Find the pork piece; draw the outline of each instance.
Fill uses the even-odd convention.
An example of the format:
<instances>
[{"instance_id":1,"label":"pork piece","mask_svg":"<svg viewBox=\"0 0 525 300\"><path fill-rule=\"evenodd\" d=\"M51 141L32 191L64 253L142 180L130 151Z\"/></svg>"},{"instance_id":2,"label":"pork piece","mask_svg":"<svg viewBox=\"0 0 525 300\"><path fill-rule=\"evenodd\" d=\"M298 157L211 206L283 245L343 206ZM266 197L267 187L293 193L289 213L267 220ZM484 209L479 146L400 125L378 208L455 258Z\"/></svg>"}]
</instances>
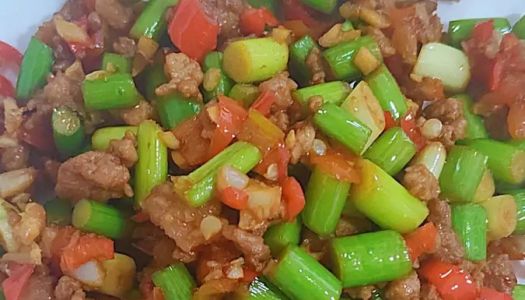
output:
<instances>
[{"instance_id":1,"label":"pork piece","mask_svg":"<svg viewBox=\"0 0 525 300\"><path fill-rule=\"evenodd\" d=\"M136 139L133 133L128 131L123 139L119 140L111 140L108 149L108 153L112 154L120 159L123 164L128 168L130 168L137 162L138 158L138 154L136 148Z\"/></svg>"},{"instance_id":2,"label":"pork piece","mask_svg":"<svg viewBox=\"0 0 525 300\"><path fill-rule=\"evenodd\" d=\"M371 299L373 295L373 293L376 288L374 285L369 285L365 286L351 288L348 288L344 289L344 292L354 299L358 299L367 300Z\"/></svg>"},{"instance_id":3,"label":"pork piece","mask_svg":"<svg viewBox=\"0 0 525 300\"><path fill-rule=\"evenodd\" d=\"M74 201L78 201L85 198L100 201L106 201L113 198L120 198L124 196L132 196L133 192L128 182L130 178L130 174L119 158L111 154L95 151L91 151L79 155L68 160L61 165L58 171L57 182L55 189L58 197Z\"/></svg>"},{"instance_id":4,"label":"pork piece","mask_svg":"<svg viewBox=\"0 0 525 300\"><path fill-rule=\"evenodd\" d=\"M439 183L436 177L422 164L416 164L405 169L405 173L402 181L403 184L412 195L424 201L428 201L436 198L439 196L440 190Z\"/></svg>"},{"instance_id":5,"label":"pork piece","mask_svg":"<svg viewBox=\"0 0 525 300\"><path fill-rule=\"evenodd\" d=\"M225 238L234 242L237 247L244 255L245 260L256 268L257 271L260 271L264 268L271 257L270 250L268 246L264 244L264 239L261 237L240 229L235 226L229 225L223 227L222 233Z\"/></svg>"},{"instance_id":6,"label":"pork piece","mask_svg":"<svg viewBox=\"0 0 525 300\"><path fill-rule=\"evenodd\" d=\"M167 236L174 240L177 246L183 251L187 253L193 253L196 247L205 243L206 241L200 229L200 224L203 218L209 215L218 215L220 212L220 204L215 202L210 202L203 206L196 208L190 206L182 199L176 195L171 184L167 183L156 187L147 198L143 200L142 207L144 211L148 214L152 223L162 228Z\"/></svg>"},{"instance_id":7,"label":"pork piece","mask_svg":"<svg viewBox=\"0 0 525 300\"><path fill-rule=\"evenodd\" d=\"M325 82L326 75L324 71L322 58L320 49L315 46L309 53L306 59L306 64L312 75L312 77L310 80L310 84L319 84Z\"/></svg>"},{"instance_id":8,"label":"pork piece","mask_svg":"<svg viewBox=\"0 0 525 300\"><path fill-rule=\"evenodd\" d=\"M132 9L121 4L120 0L95 0L95 10L106 23L111 27L118 30L124 30L130 27L133 20L133 13Z\"/></svg>"},{"instance_id":9,"label":"pork piece","mask_svg":"<svg viewBox=\"0 0 525 300\"><path fill-rule=\"evenodd\" d=\"M200 66L196 61L191 59L183 53L171 53L166 56L166 60L164 68L165 72L170 78L169 82L158 87L155 91L157 95L167 95L176 92L180 92L185 98L194 98L202 100L202 96L199 90L199 86L203 80L203 73Z\"/></svg>"},{"instance_id":10,"label":"pork piece","mask_svg":"<svg viewBox=\"0 0 525 300\"><path fill-rule=\"evenodd\" d=\"M422 284L421 289L421 299L424 300L442 300L442 299L439 294L439 293L436 288L436 287L430 284Z\"/></svg>"},{"instance_id":11,"label":"pork piece","mask_svg":"<svg viewBox=\"0 0 525 300\"><path fill-rule=\"evenodd\" d=\"M451 147L456 141L464 138L466 131L466 121L464 117L462 105L460 101L453 98L449 98L447 99L435 101L424 109L423 114L427 119L435 118L440 120L444 126L439 140L447 147Z\"/></svg>"},{"instance_id":12,"label":"pork piece","mask_svg":"<svg viewBox=\"0 0 525 300\"><path fill-rule=\"evenodd\" d=\"M81 81L70 78L63 73L59 71L55 76L50 78L47 85L43 89L45 99L48 104L52 107L67 106L74 110L83 110L83 101L81 89Z\"/></svg>"},{"instance_id":13,"label":"pork piece","mask_svg":"<svg viewBox=\"0 0 525 300\"><path fill-rule=\"evenodd\" d=\"M419 300L420 292L420 282L417 273L413 271L412 273L405 277L391 281L387 286L385 292L385 296L387 300Z\"/></svg>"},{"instance_id":14,"label":"pork piece","mask_svg":"<svg viewBox=\"0 0 525 300\"><path fill-rule=\"evenodd\" d=\"M216 21L219 26L219 38L223 41L240 36L239 22L239 18L243 11L248 7L244 0L201 0L201 2L207 15L212 19Z\"/></svg>"},{"instance_id":15,"label":"pork piece","mask_svg":"<svg viewBox=\"0 0 525 300\"><path fill-rule=\"evenodd\" d=\"M518 283L510 261L509 256L505 254L499 255L491 255L484 264L483 262L481 270L484 274L483 285L486 287L492 288L505 293L511 295L514 287Z\"/></svg>"},{"instance_id":16,"label":"pork piece","mask_svg":"<svg viewBox=\"0 0 525 300\"><path fill-rule=\"evenodd\" d=\"M290 150L291 158L291 163L295 164L312 149L314 143L315 137L315 129L311 123L308 122L300 124L298 123L293 127L297 126L297 128L290 131L289 132L286 138L286 147Z\"/></svg>"},{"instance_id":17,"label":"pork piece","mask_svg":"<svg viewBox=\"0 0 525 300\"><path fill-rule=\"evenodd\" d=\"M270 79L261 83L259 86L259 90L262 92L272 92L275 96L275 101L272 107L272 111L285 110L293 104L292 92L297 89L297 84L293 80L289 78L288 72L281 72Z\"/></svg>"},{"instance_id":18,"label":"pork piece","mask_svg":"<svg viewBox=\"0 0 525 300\"><path fill-rule=\"evenodd\" d=\"M54 295L57 300L85 300L86 298L85 292L83 291L82 286L80 282L68 276L64 275L59 279L54 291Z\"/></svg>"},{"instance_id":19,"label":"pork piece","mask_svg":"<svg viewBox=\"0 0 525 300\"><path fill-rule=\"evenodd\" d=\"M115 52L124 56L129 57L134 57L135 54L137 50L137 47L135 41L128 37L124 36L122 37L118 37L113 43L113 48Z\"/></svg>"},{"instance_id":20,"label":"pork piece","mask_svg":"<svg viewBox=\"0 0 525 300\"><path fill-rule=\"evenodd\" d=\"M34 271L25 285L19 298L19 299L24 300L49 300L53 299L53 286L55 279L49 273L47 266L43 265L39 265L41 266L36 266Z\"/></svg>"},{"instance_id":21,"label":"pork piece","mask_svg":"<svg viewBox=\"0 0 525 300\"><path fill-rule=\"evenodd\" d=\"M438 199L432 199L427 203L430 213L428 219L436 225L439 235L439 242L436 251L433 255L446 262L457 263L461 262L464 254L464 249L452 228L451 211L449 204L445 201Z\"/></svg>"},{"instance_id":22,"label":"pork piece","mask_svg":"<svg viewBox=\"0 0 525 300\"><path fill-rule=\"evenodd\" d=\"M29 151L28 147L20 143L18 146L6 148L0 151L0 170L9 171L25 168L27 164L29 156Z\"/></svg>"},{"instance_id":23,"label":"pork piece","mask_svg":"<svg viewBox=\"0 0 525 300\"><path fill-rule=\"evenodd\" d=\"M148 102L142 99L136 106L129 108L120 110L120 116L126 124L134 126L138 126L142 122L149 119L152 119L154 114L154 109L152 105Z\"/></svg>"}]
</instances>

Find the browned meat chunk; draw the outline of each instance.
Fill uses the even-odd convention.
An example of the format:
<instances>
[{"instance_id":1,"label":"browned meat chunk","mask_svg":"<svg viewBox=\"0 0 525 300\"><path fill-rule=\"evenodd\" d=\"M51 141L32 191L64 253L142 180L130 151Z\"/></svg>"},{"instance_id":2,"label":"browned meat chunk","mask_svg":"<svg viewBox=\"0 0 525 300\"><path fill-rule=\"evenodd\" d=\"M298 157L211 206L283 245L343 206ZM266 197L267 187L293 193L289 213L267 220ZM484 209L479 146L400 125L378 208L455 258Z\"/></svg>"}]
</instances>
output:
<instances>
[{"instance_id":1,"label":"browned meat chunk","mask_svg":"<svg viewBox=\"0 0 525 300\"><path fill-rule=\"evenodd\" d=\"M72 201L77 201L85 198L100 201L105 201L114 198L120 198L124 196L132 196L133 192L128 183L130 176L128 169L123 165L119 158L111 154L101 152L91 151L79 155L68 160L61 165L58 172L57 183L55 189L57 196L64 199L68 199Z\"/></svg>"},{"instance_id":2,"label":"browned meat chunk","mask_svg":"<svg viewBox=\"0 0 525 300\"><path fill-rule=\"evenodd\" d=\"M439 199L432 199L427 204L430 212L428 220L434 223L438 229L439 237L439 241L436 252L434 254L435 256L444 261L454 263L458 263L461 261L464 254L464 250L457 236L451 227L451 209L447 202Z\"/></svg>"},{"instance_id":3,"label":"browned meat chunk","mask_svg":"<svg viewBox=\"0 0 525 300\"><path fill-rule=\"evenodd\" d=\"M45 265L36 267L33 273L25 285L19 299L28 300L36 300L53 299L53 288L54 278L49 273L49 271Z\"/></svg>"},{"instance_id":4,"label":"browned meat chunk","mask_svg":"<svg viewBox=\"0 0 525 300\"><path fill-rule=\"evenodd\" d=\"M178 247L185 252L192 253L196 247L205 243L205 239L200 229L200 224L203 218L209 215L218 215L220 211L220 204L212 202L198 208L191 207L176 195L171 184L167 183L156 187L148 197L142 203L143 210L149 215L151 222L163 229L167 236L173 239Z\"/></svg>"},{"instance_id":5,"label":"browned meat chunk","mask_svg":"<svg viewBox=\"0 0 525 300\"><path fill-rule=\"evenodd\" d=\"M239 23L239 17L247 6L243 0L200 0L208 16L216 21L220 29L220 37L223 41L240 36Z\"/></svg>"},{"instance_id":6,"label":"browned meat chunk","mask_svg":"<svg viewBox=\"0 0 525 300\"><path fill-rule=\"evenodd\" d=\"M172 152L172 157L178 166L185 169L204 163L208 158L211 133L215 129L216 125L211 121L207 112L203 109L196 117L186 120L175 128L173 132L176 137L180 142L180 148Z\"/></svg>"},{"instance_id":7,"label":"browned meat chunk","mask_svg":"<svg viewBox=\"0 0 525 300\"><path fill-rule=\"evenodd\" d=\"M420 295L420 282L416 272L412 272L411 274L406 277L399 279L394 280L389 283L386 288L385 292L385 296L387 300L418 300Z\"/></svg>"},{"instance_id":8,"label":"browned meat chunk","mask_svg":"<svg viewBox=\"0 0 525 300\"><path fill-rule=\"evenodd\" d=\"M233 241L235 244L244 255L245 260L255 267L257 271L261 271L265 266L271 257L269 247L264 244L264 239L260 236L258 236L240 229L235 226L228 225L223 227L223 236L227 239Z\"/></svg>"},{"instance_id":9,"label":"browned meat chunk","mask_svg":"<svg viewBox=\"0 0 525 300\"><path fill-rule=\"evenodd\" d=\"M507 254L511 260L521 260L525 259L525 235L513 235L508 237L493 241L489 243L487 251L492 255L497 254Z\"/></svg>"},{"instance_id":10,"label":"browned meat chunk","mask_svg":"<svg viewBox=\"0 0 525 300\"><path fill-rule=\"evenodd\" d=\"M125 6L121 4L119 0L95 0L95 11L99 14L101 18L105 21L112 27L119 30L124 30L130 26L133 18L133 13L132 9Z\"/></svg>"},{"instance_id":11,"label":"browned meat chunk","mask_svg":"<svg viewBox=\"0 0 525 300\"><path fill-rule=\"evenodd\" d=\"M416 164L405 169L405 173L403 179L403 184L408 190L411 194L420 199L424 201L428 201L438 197L440 192L439 183L436 177L422 164Z\"/></svg>"},{"instance_id":12,"label":"browned meat chunk","mask_svg":"<svg viewBox=\"0 0 525 300\"><path fill-rule=\"evenodd\" d=\"M368 26L363 29L363 33L370 36L377 42L382 54L384 57L388 57L393 55L397 52L396 51L393 47L391 42L380 29L374 27Z\"/></svg>"},{"instance_id":13,"label":"browned meat chunk","mask_svg":"<svg viewBox=\"0 0 525 300\"><path fill-rule=\"evenodd\" d=\"M85 291L84 293L81 283L74 279L68 276L64 276L59 279L54 291L54 295L57 300L82 300L86 299Z\"/></svg>"},{"instance_id":14,"label":"browned meat chunk","mask_svg":"<svg viewBox=\"0 0 525 300\"><path fill-rule=\"evenodd\" d=\"M138 158L136 147L136 141L135 136L131 132L127 132L124 138L120 140L112 140L109 145L108 152L119 158L124 165L128 168L130 168L137 162Z\"/></svg>"},{"instance_id":15,"label":"browned meat chunk","mask_svg":"<svg viewBox=\"0 0 525 300\"><path fill-rule=\"evenodd\" d=\"M121 110L120 115L122 119L126 124L134 126L138 125L143 121L153 118L154 112L153 106L148 102L142 99L137 105L131 108Z\"/></svg>"},{"instance_id":16,"label":"browned meat chunk","mask_svg":"<svg viewBox=\"0 0 525 300\"><path fill-rule=\"evenodd\" d=\"M45 100L53 107L63 106L67 106L75 110L80 110L83 106L82 94L81 89L81 81L77 81L70 78L61 72L60 72L50 79L47 85L43 88Z\"/></svg>"},{"instance_id":17,"label":"browned meat chunk","mask_svg":"<svg viewBox=\"0 0 525 300\"><path fill-rule=\"evenodd\" d=\"M165 73L169 75L171 81L156 88L156 95L167 95L176 92L180 92L184 97L202 99L202 95L200 94L199 87L203 80L203 73L198 62L191 59L183 53L171 53L166 56L165 68Z\"/></svg>"},{"instance_id":18,"label":"browned meat chunk","mask_svg":"<svg viewBox=\"0 0 525 300\"><path fill-rule=\"evenodd\" d=\"M310 82L312 84L316 84L323 83L325 80L325 75L326 77L323 67L323 63L321 55L321 51L316 47L311 50L308 55L306 59L306 64L312 75L312 79L311 77Z\"/></svg>"},{"instance_id":19,"label":"browned meat chunk","mask_svg":"<svg viewBox=\"0 0 525 300\"><path fill-rule=\"evenodd\" d=\"M514 287L518 283L510 261L508 255L504 254L502 255L493 255L489 257L486 263L482 264L481 270L484 274L483 286L487 287L492 288L510 295Z\"/></svg>"},{"instance_id":20,"label":"browned meat chunk","mask_svg":"<svg viewBox=\"0 0 525 300\"><path fill-rule=\"evenodd\" d=\"M135 54L137 49L136 48L136 44L134 40L130 38L126 37L118 37L113 43L113 48L115 52L125 56L128 57L133 57Z\"/></svg>"},{"instance_id":21,"label":"browned meat chunk","mask_svg":"<svg viewBox=\"0 0 525 300\"><path fill-rule=\"evenodd\" d=\"M435 101L424 109L423 114L427 119L434 118L439 119L444 125L441 135L439 139L445 146L449 147L453 145L455 141L465 137L466 121L464 118L462 105L460 101L452 98Z\"/></svg>"},{"instance_id":22,"label":"browned meat chunk","mask_svg":"<svg viewBox=\"0 0 525 300\"><path fill-rule=\"evenodd\" d=\"M367 300L371 299L374 291L376 287L372 285L368 285L368 286L357 287L353 288L348 288L344 289L344 292L353 298Z\"/></svg>"},{"instance_id":23,"label":"browned meat chunk","mask_svg":"<svg viewBox=\"0 0 525 300\"><path fill-rule=\"evenodd\" d=\"M442 300L435 286L428 284L423 284L421 287L421 299L424 300Z\"/></svg>"},{"instance_id":24,"label":"browned meat chunk","mask_svg":"<svg viewBox=\"0 0 525 300\"><path fill-rule=\"evenodd\" d=\"M29 156L29 149L25 146L21 144L15 147L6 148L0 151L0 170L9 171L25 168L27 164Z\"/></svg>"},{"instance_id":25,"label":"browned meat chunk","mask_svg":"<svg viewBox=\"0 0 525 300\"><path fill-rule=\"evenodd\" d=\"M297 89L297 84L293 80L289 78L288 72L282 72L270 79L261 83L259 86L259 90L262 92L273 92L276 97L274 105L273 103L272 111L284 110L291 106L293 102L292 92Z\"/></svg>"}]
</instances>

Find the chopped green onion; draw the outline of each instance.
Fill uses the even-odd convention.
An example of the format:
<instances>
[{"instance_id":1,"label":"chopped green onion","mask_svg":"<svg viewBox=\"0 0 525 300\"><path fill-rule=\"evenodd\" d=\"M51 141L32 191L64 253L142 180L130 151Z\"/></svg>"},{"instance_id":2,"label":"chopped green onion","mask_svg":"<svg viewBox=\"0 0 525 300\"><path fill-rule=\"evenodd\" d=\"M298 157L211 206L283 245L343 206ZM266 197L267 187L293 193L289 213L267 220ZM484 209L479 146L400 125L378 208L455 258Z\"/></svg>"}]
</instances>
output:
<instances>
[{"instance_id":1,"label":"chopped green onion","mask_svg":"<svg viewBox=\"0 0 525 300\"><path fill-rule=\"evenodd\" d=\"M483 119L479 116L473 113L473 102L471 97L466 94L460 94L453 97L463 103L463 114L466 121L467 122L465 134L465 138L469 139L488 138L488 134L485 127Z\"/></svg>"},{"instance_id":2,"label":"chopped green onion","mask_svg":"<svg viewBox=\"0 0 525 300\"><path fill-rule=\"evenodd\" d=\"M462 243L465 250L465 258L472 261L480 261L486 259L486 254L487 242L486 238L487 232L487 214L485 210L482 206L475 204L452 205L452 226L459 239Z\"/></svg>"},{"instance_id":3,"label":"chopped green onion","mask_svg":"<svg viewBox=\"0 0 525 300\"><path fill-rule=\"evenodd\" d=\"M525 299L525 285L521 285L519 284L514 286L512 294L513 299L517 300L521 299Z\"/></svg>"},{"instance_id":4,"label":"chopped green onion","mask_svg":"<svg viewBox=\"0 0 525 300\"><path fill-rule=\"evenodd\" d=\"M514 25L512 31L517 37L523 40L524 38L525 40L525 16L524 14ZM518 299L517 297L516 299Z\"/></svg>"},{"instance_id":5,"label":"chopped green onion","mask_svg":"<svg viewBox=\"0 0 525 300\"><path fill-rule=\"evenodd\" d=\"M390 112L392 116L396 120L405 115L408 109L405 99L395 79L386 66L384 64L366 77L366 81L379 102L384 111Z\"/></svg>"},{"instance_id":6,"label":"chopped green onion","mask_svg":"<svg viewBox=\"0 0 525 300\"><path fill-rule=\"evenodd\" d=\"M94 110L106 110L132 107L138 104L140 99L138 92L136 88L131 74L123 73L114 73L116 74L107 75L102 78L92 79L94 80L86 79L84 80L82 86L82 92L84 100L84 104L87 109Z\"/></svg>"},{"instance_id":7,"label":"chopped green onion","mask_svg":"<svg viewBox=\"0 0 525 300\"><path fill-rule=\"evenodd\" d=\"M292 299L308 299L325 300L339 299L341 294L341 284L339 280L322 265L311 256L304 250L296 246L289 246L281 255L278 262L270 268L267 274L268 279L279 288L284 294Z\"/></svg>"},{"instance_id":8,"label":"chopped green onion","mask_svg":"<svg viewBox=\"0 0 525 300\"><path fill-rule=\"evenodd\" d=\"M301 2L305 5L325 14L330 14L335 8L338 2L337 0L301 0Z\"/></svg>"},{"instance_id":9,"label":"chopped green onion","mask_svg":"<svg viewBox=\"0 0 525 300\"><path fill-rule=\"evenodd\" d=\"M470 147L464 146L453 146L449 153L441 174L439 178L440 186L442 195L446 197L449 201L456 202L469 202L473 201L476 190L480 183L486 169L487 157L482 153Z\"/></svg>"},{"instance_id":10,"label":"chopped green onion","mask_svg":"<svg viewBox=\"0 0 525 300\"><path fill-rule=\"evenodd\" d=\"M27 101L37 89L42 87L46 83L47 75L51 72L54 61L53 50L45 44L35 37L32 37L24 54L17 80L16 91L16 99Z\"/></svg>"},{"instance_id":11,"label":"chopped green onion","mask_svg":"<svg viewBox=\"0 0 525 300\"><path fill-rule=\"evenodd\" d=\"M129 33L131 37L138 39L143 36L155 40L159 40L160 37L165 30L167 25L165 15L168 8L177 4L179 0L150 0L147 4L140 15L135 22Z\"/></svg>"},{"instance_id":12,"label":"chopped green onion","mask_svg":"<svg viewBox=\"0 0 525 300\"><path fill-rule=\"evenodd\" d=\"M253 7L257 8L264 7L270 10L275 15L279 12L279 8L280 8L278 0L247 0L248 3Z\"/></svg>"},{"instance_id":13,"label":"chopped green onion","mask_svg":"<svg viewBox=\"0 0 525 300\"><path fill-rule=\"evenodd\" d=\"M307 108L309 103L309 99L314 96L321 96L323 99L323 103L332 103L338 105L342 103L350 93L351 89L348 83L340 81L334 81L315 85L299 89L293 92L293 98L297 101L303 105L303 107Z\"/></svg>"},{"instance_id":14,"label":"chopped green onion","mask_svg":"<svg viewBox=\"0 0 525 300\"><path fill-rule=\"evenodd\" d=\"M394 175L400 172L403 168L412 158L416 153L416 147L410 139L400 127L392 127L382 134L370 147L364 154L364 158L368 159L380 167L390 175Z\"/></svg>"},{"instance_id":15,"label":"chopped green onion","mask_svg":"<svg viewBox=\"0 0 525 300\"><path fill-rule=\"evenodd\" d=\"M293 78L298 80L299 83L303 86L308 84L312 75L311 71L306 62L307 58L310 53L314 48L318 48L316 41L309 35L306 35L294 42L290 47L290 56L289 69L291 74Z\"/></svg>"},{"instance_id":16,"label":"chopped green onion","mask_svg":"<svg viewBox=\"0 0 525 300\"><path fill-rule=\"evenodd\" d=\"M412 265L406 245L403 238L399 233L389 230L373 232L333 239L330 243L330 250L332 269L341 281L344 288L368 285L381 282L385 282L400 278L409 274L412 270Z\"/></svg>"},{"instance_id":17,"label":"chopped green onion","mask_svg":"<svg viewBox=\"0 0 525 300\"><path fill-rule=\"evenodd\" d=\"M517 190L509 191L509 194L513 196L516 203L517 213L517 217L516 215L517 222L516 227L513 233L514 234L521 235L525 234L525 190L521 189L522 190Z\"/></svg>"},{"instance_id":18,"label":"chopped green onion","mask_svg":"<svg viewBox=\"0 0 525 300\"><path fill-rule=\"evenodd\" d=\"M171 130L186 120L194 116L199 113L201 109L201 105L196 101L190 100L184 97L179 94L173 94L157 98L155 106L160 120L163 127Z\"/></svg>"},{"instance_id":19,"label":"chopped green onion","mask_svg":"<svg viewBox=\"0 0 525 300\"><path fill-rule=\"evenodd\" d=\"M517 206L514 197L510 195L497 195L479 204L485 208L487 215L487 238L489 242L503 238L508 236L515 231L517 223Z\"/></svg>"},{"instance_id":20,"label":"chopped green onion","mask_svg":"<svg viewBox=\"0 0 525 300\"><path fill-rule=\"evenodd\" d=\"M346 202L350 188L350 183L345 181L338 180L330 174L322 171L319 167L315 167L311 175L307 186L306 195L306 203L302 213L303 219L303 223L312 231L321 236L328 236L334 232Z\"/></svg>"},{"instance_id":21,"label":"chopped green onion","mask_svg":"<svg viewBox=\"0 0 525 300\"><path fill-rule=\"evenodd\" d=\"M46 212L47 224L53 224L61 226L66 226L71 224L72 212L72 206L70 202L66 200L60 199L53 199L46 202L44 206Z\"/></svg>"},{"instance_id":22,"label":"chopped green onion","mask_svg":"<svg viewBox=\"0 0 525 300\"><path fill-rule=\"evenodd\" d=\"M357 154L361 154L365 147L371 134L371 130L363 124L349 112L331 103L326 103L314 114L314 122L321 131L330 137L339 142L352 151Z\"/></svg>"},{"instance_id":23,"label":"chopped green onion","mask_svg":"<svg viewBox=\"0 0 525 300\"><path fill-rule=\"evenodd\" d=\"M75 206L73 211L72 222L73 226L85 232L90 232L105 236L114 239L119 239L124 237L130 233L130 223L126 221L125 216L116 208L106 204L90 200L80 200Z\"/></svg>"},{"instance_id":24,"label":"chopped green onion","mask_svg":"<svg viewBox=\"0 0 525 300\"><path fill-rule=\"evenodd\" d=\"M131 63L130 59L121 55L113 53L109 53L107 52L103 54L102 63L102 69L104 70L111 71L115 71L121 73L130 73L131 71Z\"/></svg>"},{"instance_id":25,"label":"chopped green onion","mask_svg":"<svg viewBox=\"0 0 525 300\"><path fill-rule=\"evenodd\" d=\"M254 145L244 142L239 141L231 145L215 156L197 169L186 176L179 177L174 180L175 191L182 197L192 206L197 207L202 205L211 199L215 188L216 176L220 168L226 165L232 166L245 174L261 161L261 152Z\"/></svg>"},{"instance_id":26,"label":"chopped green onion","mask_svg":"<svg viewBox=\"0 0 525 300\"><path fill-rule=\"evenodd\" d=\"M214 69L218 70L220 75L216 85L212 90L208 91L205 88L203 91L205 101L209 101L214 98L220 95L227 95L231 89L234 83L224 72L222 68L223 54L220 52L215 51L207 54L203 62L203 71L207 73L210 69Z\"/></svg>"},{"instance_id":27,"label":"chopped green onion","mask_svg":"<svg viewBox=\"0 0 525 300\"><path fill-rule=\"evenodd\" d=\"M238 83L233 86L228 95L229 97L242 103L242 106L246 108L251 106L251 105L258 97L260 93L258 87L254 85L250 84L246 84Z\"/></svg>"},{"instance_id":28,"label":"chopped green onion","mask_svg":"<svg viewBox=\"0 0 525 300\"><path fill-rule=\"evenodd\" d=\"M91 143L93 150L101 151L105 151L109 147L111 140L119 140L123 139L128 131L136 135L138 131L138 127L134 126L119 126L115 127L106 127L98 129L94 132L91 139Z\"/></svg>"},{"instance_id":29,"label":"chopped green onion","mask_svg":"<svg viewBox=\"0 0 525 300\"><path fill-rule=\"evenodd\" d=\"M155 286L160 287L165 298L171 300L188 300L192 299L193 289L197 286L193 278L183 263L176 263L152 274L152 280Z\"/></svg>"},{"instance_id":30,"label":"chopped green onion","mask_svg":"<svg viewBox=\"0 0 525 300\"><path fill-rule=\"evenodd\" d=\"M413 73L420 76L435 78L441 80L446 91L456 93L465 90L470 79L470 67L468 57L462 51L447 45L439 43L428 43L423 46L420 52L413 70Z\"/></svg>"},{"instance_id":31,"label":"chopped green onion","mask_svg":"<svg viewBox=\"0 0 525 300\"><path fill-rule=\"evenodd\" d=\"M509 21L505 18L479 18L475 19L467 19L453 20L449 22L448 33L448 37L451 45L458 48L461 48L461 42L469 39L476 24L489 20L493 20L494 29L502 34L510 32L511 28Z\"/></svg>"},{"instance_id":32,"label":"chopped green onion","mask_svg":"<svg viewBox=\"0 0 525 300\"><path fill-rule=\"evenodd\" d=\"M353 62L354 58L359 50L363 47L367 48L377 59L382 60L381 53L379 47L375 41L371 36L364 36L351 41L341 43L324 51L323 54L325 60L330 68L332 74L335 79L349 81L358 79L361 77L361 73L357 67Z\"/></svg>"},{"instance_id":33,"label":"chopped green onion","mask_svg":"<svg viewBox=\"0 0 525 300\"><path fill-rule=\"evenodd\" d=\"M361 171L361 181L353 185L349 198L354 203L358 210L383 229L391 229L403 233L408 233L418 228L428 215L428 210L425 204L410 194L402 185L380 168L368 160L363 159L358 162L358 166Z\"/></svg>"},{"instance_id":34,"label":"chopped green onion","mask_svg":"<svg viewBox=\"0 0 525 300\"><path fill-rule=\"evenodd\" d=\"M164 72L164 66L163 62L157 62L152 65L144 70L140 76L145 85L144 89L144 93L147 99L151 101L157 98L157 96L155 92L156 88L163 84L168 82L168 78Z\"/></svg>"},{"instance_id":35,"label":"chopped green onion","mask_svg":"<svg viewBox=\"0 0 525 300\"><path fill-rule=\"evenodd\" d=\"M69 157L74 156L80 153L84 146L85 138L85 132L83 123L78 114L69 108L65 106L54 108L52 115L52 121L53 137L55 145L59 153L64 157Z\"/></svg>"},{"instance_id":36,"label":"chopped green onion","mask_svg":"<svg viewBox=\"0 0 525 300\"><path fill-rule=\"evenodd\" d=\"M300 218L297 218L292 221L287 222L285 221L272 225L268 228L264 234L264 241L269 247L273 256L276 257L289 245L298 245L300 241L301 225Z\"/></svg>"},{"instance_id":37,"label":"chopped green onion","mask_svg":"<svg viewBox=\"0 0 525 300\"><path fill-rule=\"evenodd\" d=\"M247 289L241 288L240 291L238 290L233 297L233 300L288 300L288 298L275 286L264 277L257 277L248 285Z\"/></svg>"},{"instance_id":38,"label":"chopped green onion","mask_svg":"<svg viewBox=\"0 0 525 300\"><path fill-rule=\"evenodd\" d=\"M159 135L162 130L153 120L146 120L139 125L137 133L138 155L138 161L135 167L135 181L134 188L136 205L139 206L143 199L147 197L155 186L164 182L167 178L168 161L167 154L167 148L164 143L160 140Z\"/></svg>"}]
</instances>

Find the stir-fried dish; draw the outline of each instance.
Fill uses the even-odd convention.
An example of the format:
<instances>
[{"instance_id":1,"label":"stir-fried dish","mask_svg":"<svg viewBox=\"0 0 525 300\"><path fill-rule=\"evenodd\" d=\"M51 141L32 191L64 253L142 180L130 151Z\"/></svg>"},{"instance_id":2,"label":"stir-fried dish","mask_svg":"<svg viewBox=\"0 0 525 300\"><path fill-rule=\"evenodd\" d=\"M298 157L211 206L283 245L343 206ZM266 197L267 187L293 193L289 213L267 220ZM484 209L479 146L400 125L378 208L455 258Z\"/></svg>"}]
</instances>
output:
<instances>
[{"instance_id":1,"label":"stir-fried dish","mask_svg":"<svg viewBox=\"0 0 525 300\"><path fill-rule=\"evenodd\" d=\"M125 299L168 300L205 299L272 300L374 299L393 300L492 300L525 299L525 286L518 285L511 261L525 258L525 16L514 25L504 18L451 20L446 33L437 14L435 0L69 0L54 16L39 27L23 53L0 41L0 172L0 299L15 300ZM7 73L18 73L11 81Z\"/></svg>"}]
</instances>

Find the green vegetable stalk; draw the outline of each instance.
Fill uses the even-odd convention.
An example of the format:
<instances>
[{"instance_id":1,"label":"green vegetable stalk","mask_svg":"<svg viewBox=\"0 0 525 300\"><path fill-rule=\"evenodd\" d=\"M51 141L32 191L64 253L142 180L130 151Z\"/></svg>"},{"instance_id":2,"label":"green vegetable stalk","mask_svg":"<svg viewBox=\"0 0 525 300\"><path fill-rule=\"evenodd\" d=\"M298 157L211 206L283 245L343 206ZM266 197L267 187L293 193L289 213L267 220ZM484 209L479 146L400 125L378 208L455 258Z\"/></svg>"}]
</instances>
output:
<instances>
[{"instance_id":1,"label":"green vegetable stalk","mask_svg":"<svg viewBox=\"0 0 525 300\"><path fill-rule=\"evenodd\" d=\"M16 98L20 100L27 101L37 89L42 87L46 82L47 76L51 71L54 61L53 50L45 44L35 37L33 37L30 42L24 54L17 80L16 91Z\"/></svg>"},{"instance_id":2,"label":"green vegetable stalk","mask_svg":"<svg viewBox=\"0 0 525 300\"><path fill-rule=\"evenodd\" d=\"M153 283L162 290L165 299L174 300L188 300L192 299L193 291L196 286L196 284L193 278L183 263L176 263L176 264L169 266L162 270L153 273L152 278Z\"/></svg>"},{"instance_id":3,"label":"green vegetable stalk","mask_svg":"<svg viewBox=\"0 0 525 300\"><path fill-rule=\"evenodd\" d=\"M452 226L463 246L465 250L465 258L466 258L472 261L481 261L486 259L486 255L487 241L486 237L487 233L487 215L485 210L482 206L475 204L461 204L452 206Z\"/></svg>"},{"instance_id":4,"label":"green vegetable stalk","mask_svg":"<svg viewBox=\"0 0 525 300\"><path fill-rule=\"evenodd\" d=\"M400 172L403 168L412 158L416 153L416 148L414 144L400 127L392 127L382 134L370 147L364 154L364 158L365 158L373 162L385 171L390 175L394 175Z\"/></svg>"}]
</instances>

